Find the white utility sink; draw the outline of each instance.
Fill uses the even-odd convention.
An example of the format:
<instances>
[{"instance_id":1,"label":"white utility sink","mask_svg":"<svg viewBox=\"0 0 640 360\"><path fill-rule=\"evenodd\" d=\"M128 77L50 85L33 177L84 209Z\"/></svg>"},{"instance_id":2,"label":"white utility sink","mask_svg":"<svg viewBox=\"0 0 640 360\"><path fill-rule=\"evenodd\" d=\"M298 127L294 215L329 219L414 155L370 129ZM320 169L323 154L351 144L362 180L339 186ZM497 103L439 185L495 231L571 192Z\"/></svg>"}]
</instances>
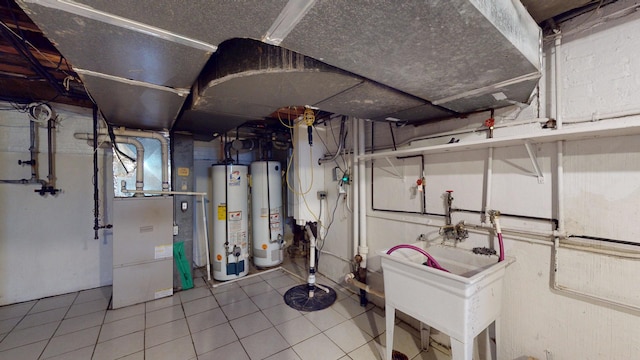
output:
<instances>
[{"instance_id":1,"label":"white utility sink","mask_svg":"<svg viewBox=\"0 0 640 360\"><path fill-rule=\"evenodd\" d=\"M386 348L386 359L391 360L395 314L397 309L450 336L453 360L472 360L474 338L496 320L496 341L499 335L499 321L502 298L502 280L507 266L515 260L510 258L498 263L498 256L477 255L471 251L444 245L436 245L421 241L411 245L427 251L447 272L422 265L428 259L419 252L411 249L398 249L388 255L386 250L380 251L384 278L387 339Z\"/></svg>"}]
</instances>

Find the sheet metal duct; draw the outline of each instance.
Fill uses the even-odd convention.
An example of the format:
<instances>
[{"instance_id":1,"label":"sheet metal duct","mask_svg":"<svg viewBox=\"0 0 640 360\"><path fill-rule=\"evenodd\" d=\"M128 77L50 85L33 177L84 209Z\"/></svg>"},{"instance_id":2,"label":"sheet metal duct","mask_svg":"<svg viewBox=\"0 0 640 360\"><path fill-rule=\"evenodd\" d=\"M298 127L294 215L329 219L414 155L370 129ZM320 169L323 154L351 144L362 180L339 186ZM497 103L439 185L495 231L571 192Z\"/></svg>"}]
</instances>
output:
<instances>
[{"instance_id":1,"label":"sheet metal duct","mask_svg":"<svg viewBox=\"0 0 640 360\"><path fill-rule=\"evenodd\" d=\"M347 2L284 0L223 2L166 0L79 0L18 0L19 4L73 64L110 123L148 129L180 129L200 134L220 133L248 121L263 118L283 105L317 105L321 110L377 120L392 118L407 121L428 121L466 112L528 102L540 74L540 30L521 4L511 0L448 0L391 2L356 0ZM260 43L263 39L282 48Z\"/></svg>"},{"instance_id":2,"label":"sheet metal duct","mask_svg":"<svg viewBox=\"0 0 640 360\"><path fill-rule=\"evenodd\" d=\"M222 44L204 69L192 94L191 100L176 126L176 130L186 130L213 134L221 131L220 122L224 121L229 129L249 120L263 119L281 107L300 105L310 105L332 113L348 114L362 118L372 118L376 116L386 116L399 110L421 106L427 106L425 101L389 88L286 49L252 40L244 39L233 39ZM455 114L432 106L431 113L438 114L441 118ZM206 121L213 119L220 119L219 122Z\"/></svg>"}]
</instances>

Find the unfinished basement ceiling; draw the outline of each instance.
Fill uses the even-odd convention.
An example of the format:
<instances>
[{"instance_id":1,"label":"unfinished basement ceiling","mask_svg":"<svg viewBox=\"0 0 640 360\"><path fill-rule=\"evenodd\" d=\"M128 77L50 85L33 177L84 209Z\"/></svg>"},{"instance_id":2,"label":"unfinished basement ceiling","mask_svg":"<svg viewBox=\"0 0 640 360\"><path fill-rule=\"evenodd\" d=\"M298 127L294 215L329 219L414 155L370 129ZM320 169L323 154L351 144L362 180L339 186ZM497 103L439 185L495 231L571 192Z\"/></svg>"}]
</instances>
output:
<instances>
[{"instance_id":1,"label":"unfinished basement ceiling","mask_svg":"<svg viewBox=\"0 0 640 360\"><path fill-rule=\"evenodd\" d=\"M139 1L117 0L19 0L19 4L72 64L110 124L135 128L185 130L198 134L222 133L247 121L263 119L283 106L312 105L324 111L377 120L430 121L478 110L528 102L540 76L540 29L522 4L509 0L484 1L470 0L379 2L361 1L339 2L327 0L308 1L290 0L211 2L207 0L149 0Z\"/></svg>"}]
</instances>

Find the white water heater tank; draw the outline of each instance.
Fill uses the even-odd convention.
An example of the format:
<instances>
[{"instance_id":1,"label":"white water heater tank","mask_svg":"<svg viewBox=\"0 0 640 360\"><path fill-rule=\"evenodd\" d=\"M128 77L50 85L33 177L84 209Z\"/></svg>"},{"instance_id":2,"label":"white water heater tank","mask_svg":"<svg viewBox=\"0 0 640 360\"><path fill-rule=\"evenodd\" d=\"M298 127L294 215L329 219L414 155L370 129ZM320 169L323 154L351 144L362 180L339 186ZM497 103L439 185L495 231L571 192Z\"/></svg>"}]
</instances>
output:
<instances>
[{"instance_id":1,"label":"white water heater tank","mask_svg":"<svg viewBox=\"0 0 640 360\"><path fill-rule=\"evenodd\" d=\"M248 248L248 169L247 165L217 164L212 167L211 172L213 189L212 190L212 204L213 208L212 221L212 228L213 232L211 249L210 253L214 279L222 281L231 280L247 275L249 268L248 259L249 255Z\"/></svg>"},{"instance_id":2,"label":"white water heater tank","mask_svg":"<svg viewBox=\"0 0 640 360\"><path fill-rule=\"evenodd\" d=\"M258 161L252 163L250 167L251 175L252 229L252 246L254 263L256 267L269 267L281 264L283 260L284 234L282 196L282 171L280 163L276 161Z\"/></svg>"}]
</instances>

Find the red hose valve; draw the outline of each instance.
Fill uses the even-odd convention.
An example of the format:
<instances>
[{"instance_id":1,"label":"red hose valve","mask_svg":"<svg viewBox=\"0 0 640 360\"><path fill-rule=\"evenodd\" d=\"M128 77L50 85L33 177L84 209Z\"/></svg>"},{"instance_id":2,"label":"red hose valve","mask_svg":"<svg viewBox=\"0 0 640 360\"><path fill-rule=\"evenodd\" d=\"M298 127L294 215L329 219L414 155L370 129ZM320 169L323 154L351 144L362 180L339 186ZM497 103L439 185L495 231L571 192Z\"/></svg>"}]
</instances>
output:
<instances>
[{"instance_id":1,"label":"red hose valve","mask_svg":"<svg viewBox=\"0 0 640 360\"><path fill-rule=\"evenodd\" d=\"M489 128L493 128L495 123L495 119L492 117L484 121L484 125Z\"/></svg>"}]
</instances>

